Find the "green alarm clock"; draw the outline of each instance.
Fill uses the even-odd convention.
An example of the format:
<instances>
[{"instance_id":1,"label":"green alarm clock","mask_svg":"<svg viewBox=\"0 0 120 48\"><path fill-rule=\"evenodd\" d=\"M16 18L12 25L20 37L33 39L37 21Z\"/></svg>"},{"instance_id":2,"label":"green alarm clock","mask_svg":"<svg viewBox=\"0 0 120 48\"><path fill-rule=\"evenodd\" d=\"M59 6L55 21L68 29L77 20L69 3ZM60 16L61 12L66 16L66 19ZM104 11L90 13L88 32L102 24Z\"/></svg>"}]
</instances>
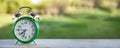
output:
<instances>
[{"instance_id":1,"label":"green alarm clock","mask_svg":"<svg viewBox=\"0 0 120 48\"><path fill-rule=\"evenodd\" d=\"M29 14L33 17L27 16L19 18L21 16L20 12L20 9L25 8L27 8L32 9L29 7L25 6L20 8L19 7L19 11L15 14L14 18L18 18L16 22L14 23L13 28L13 32L14 36L18 41L16 42L20 41L18 42L25 43L29 43L35 40L38 36L40 31L38 22L33 18L36 16L35 13L34 14L33 12Z\"/></svg>"}]
</instances>

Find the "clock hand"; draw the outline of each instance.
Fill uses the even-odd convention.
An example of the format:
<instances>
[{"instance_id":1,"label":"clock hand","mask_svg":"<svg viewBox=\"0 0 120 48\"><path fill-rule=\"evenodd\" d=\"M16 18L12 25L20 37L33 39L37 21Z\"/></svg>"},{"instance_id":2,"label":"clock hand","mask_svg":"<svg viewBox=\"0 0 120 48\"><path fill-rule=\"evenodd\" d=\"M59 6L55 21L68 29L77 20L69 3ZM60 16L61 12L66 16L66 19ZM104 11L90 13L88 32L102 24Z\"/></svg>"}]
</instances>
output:
<instances>
[{"instance_id":1,"label":"clock hand","mask_svg":"<svg viewBox=\"0 0 120 48\"><path fill-rule=\"evenodd\" d=\"M24 32L23 30L20 34L19 32L19 35L23 34Z\"/></svg>"},{"instance_id":2,"label":"clock hand","mask_svg":"<svg viewBox=\"0 0 120 48\"><path fill-rule=\"evenodd\" d=\"M26 30L23 30L23 32L19 34L23 34L22 37L26 36L25 35Z\"/></svg>"},{"instance_id":3,"label":"clock hand","mask_svg":"<svg viewBox=\"0 0 120 48\"><path fill-rule=\"evenodd\" d=\"M22 37L26 36L25 35L25 31L23 35Z\"/></svg>"},{"instance_id":4,"label":"clock hand","mask_svg":"<svg viewBox=\"0 0 120 48\"><path fill-rule=\"evenodd\" d=\"M20 35L24 33L26 31L22 30L24 31L20 33Z\"/></svg>"}]
</instances>

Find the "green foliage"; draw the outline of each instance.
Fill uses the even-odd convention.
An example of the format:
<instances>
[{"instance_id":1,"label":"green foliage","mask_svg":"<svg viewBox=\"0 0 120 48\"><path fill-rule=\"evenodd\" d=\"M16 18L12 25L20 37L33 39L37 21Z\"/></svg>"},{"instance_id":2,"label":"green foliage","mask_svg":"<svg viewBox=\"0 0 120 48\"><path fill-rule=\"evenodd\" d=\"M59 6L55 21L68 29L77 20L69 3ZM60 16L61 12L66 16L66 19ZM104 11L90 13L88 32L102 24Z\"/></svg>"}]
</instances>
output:
<instances>
[{"instance_id":1,"label":"green foliage","mask_svg":"<svg viewBox=\"0 0 120 48\"><path fill-rule=\"evenodd\" d=\"M0 13L13 13L17 11L19 7L24 6L29 6L33 7L30 1L31 0L0 0L0 7L1 5L0 9Z\"/></svg>"},{"instance_id":2,"label":"green foliage","mask_svg":"<svg viewBox=\"0 0 120 48\"><path fill-rule=\"evenodd\" d=\"M52 39L50 38L55 39L119 39L120 37L120 31L119 33L120 29L119 25L120 23L120 17L110 17L110 12L108 15L105 11L103 14L98 14L100 13L95 14L87 13L83 13L70 16L61 16L51 17L41 16L41 20L39 20L40 29L41 31L39 37L39 38L48 39ZM12 27L13 23L9 23L5 25L0 28L0 38L3 39L7 38L7 39L9 38L11 38L9 39L14 38L12 32ZM8 22L8 21L5 20L7 19L5 16L0 16L0 18L6 18L6 19L0 19L1 20ZM1 23L3 23L2 21Z\"/></svg>"},{"instance_id":3,"label":"green foliage","mask_svg":"<svg viewBox=\"0 0 120 48\"><path fill-rule=\"evenodd\" d=\"M43 12L40 10L44 9L49 10L52 8L54 9L54 7L58 9L56 10L59 10L59 12L62 10L64 15L64 12L66 14L64 11L68 10L67 13L68 14L72 14L70 13L74 12L74 10L82 9L80 8L82 5L83 4L88 4L83 2L86 1L89 2L89 0L83 0L85 1L82 0L42 0L42 2L36 5L30 2L32 1L28 0L0 0L0 7L1 5L0 9L0 13L13 13L17 11L19 7L24 6L29 6L36 9L38 12ZM99 8L104 10L110 12L115 10L117 6L115 5L117 5L117 1L116 0L112 2L111 0L104 0L106 1L102 0L96 0L97 3L95 4L99 4L97 6L101 7ZM61 5L62 7L60 7ZM60 8L64 8L62 9Z\"/></svg>"},{"instance_id":4,"label":"green foliage","mask_svg":"<svg viewBox=\"0 0 120 48\"><path fill-rule=\"evenodd\" d=\"M51 16L53 17L46 16L42 16L41 14L41 20L39 20L40 29L41 29L40 35L39 38L60 38L65 39L63 38L74 39L81 39L79 38L86 39L115 39L113 38L118 39L120 38L120 26L119 28L120 22L120 14L118 13L117 17L113 17L109 14L111 14L108 8L107 11L109 12L107 12L103 9L104 10L95 9L97 10L93 9L83 9L79 10L81 9L75 7L75 5L81 0L74 0L70 3L69 3L65 0L64 3L68 4L66 5L65 5L67 9L65 10L67 10L66 14L68 15L58 16L60 15L56 16ZM49 7L54 7L54 4L55 6L58 5L54 3L57 3L57 1L51 0L48 1L44 0L41 4L33 6L34 5L29 2L31 0L0 0L0 13L12 13L16 11L17 11L17 9L21 6L25 6L36 7L38 10L43 9ZM6 21L6 19L10 19L11 17L11 15L0 15L1 20L0 27L0 37L1 39L14 38L12 33L12 29L13 21L11 20ZM118 12L120 12L119 10Z\"/></svg>"}]
</instances>

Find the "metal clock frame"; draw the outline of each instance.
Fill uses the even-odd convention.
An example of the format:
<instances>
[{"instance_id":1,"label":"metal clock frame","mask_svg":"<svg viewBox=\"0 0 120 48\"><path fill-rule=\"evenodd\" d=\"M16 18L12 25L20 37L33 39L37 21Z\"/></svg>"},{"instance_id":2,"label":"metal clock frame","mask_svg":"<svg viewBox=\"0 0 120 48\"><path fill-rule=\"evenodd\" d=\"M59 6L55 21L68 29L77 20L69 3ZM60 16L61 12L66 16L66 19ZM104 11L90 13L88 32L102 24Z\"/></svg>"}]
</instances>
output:
<instances>
[{"instance_id":1,"label":"metal clock frame","mask_svg":"<svg viewBox=\"0 0 120 48\"><path fill-rule=\"evenodd\" d=\"M18 42L19 41L25 44L29 43L33 41L34 41L35 45L36 44L34 40L38 37L40 30L38 22L34 19L30 17L22 17L20 18L14 23L13 28L13 33L16 39L19 40L15 43L17 44ZM32 22L32 24L33 22L36 27L36 32L34 36L33 35L33 39L32 37L29 41L23 41L17 38L15 34L15 31L14 31L16 24L21 20L28 20Z\"/></svg>"}]
</instances>

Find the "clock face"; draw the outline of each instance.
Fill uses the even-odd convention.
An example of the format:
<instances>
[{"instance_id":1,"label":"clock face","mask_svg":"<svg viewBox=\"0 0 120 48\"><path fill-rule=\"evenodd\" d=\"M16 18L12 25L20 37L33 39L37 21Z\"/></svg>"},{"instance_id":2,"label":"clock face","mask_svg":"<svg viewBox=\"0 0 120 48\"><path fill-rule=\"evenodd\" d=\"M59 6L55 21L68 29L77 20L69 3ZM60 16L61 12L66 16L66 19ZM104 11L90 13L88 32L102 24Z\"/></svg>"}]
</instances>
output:
<instances>
[{"instance_id":1,"label":"clock face","mask_svg":"<svg viewBox=\"0 0 120 48\"><path fill-rule=\"evenodd\" d=\"M14 31L15 36L20 40L23 41L29 41L30 40L35 36L36 32L36 26L33 22L29 20L24 19L19 21L18 21L15 26Z\"/></svg>"}]
</instances>

